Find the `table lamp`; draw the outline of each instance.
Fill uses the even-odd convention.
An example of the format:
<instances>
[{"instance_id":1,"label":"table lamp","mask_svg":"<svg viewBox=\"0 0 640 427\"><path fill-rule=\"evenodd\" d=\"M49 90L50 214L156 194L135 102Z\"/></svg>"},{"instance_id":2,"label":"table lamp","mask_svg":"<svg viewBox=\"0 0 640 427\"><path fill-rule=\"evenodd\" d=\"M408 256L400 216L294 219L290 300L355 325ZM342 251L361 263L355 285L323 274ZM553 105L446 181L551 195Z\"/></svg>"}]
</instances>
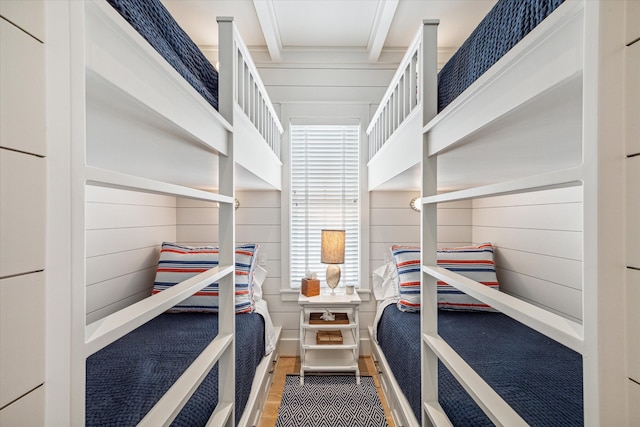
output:
<instances>
[{"instance_id":1,"label":"table lamp","mask_svg":"<svg viewBox=\"0 0 640 427\"><path fill-rule=\"evenodd\" d=\"M332 294L335 294L335 289L338 285L340 279L341 273L340 267L336 264L340 264L344 263L345 245L345 230L321 230L321 262L328 265L326 272L326 280L327 284L332 290Z\"/></svg>"}]
</instances>

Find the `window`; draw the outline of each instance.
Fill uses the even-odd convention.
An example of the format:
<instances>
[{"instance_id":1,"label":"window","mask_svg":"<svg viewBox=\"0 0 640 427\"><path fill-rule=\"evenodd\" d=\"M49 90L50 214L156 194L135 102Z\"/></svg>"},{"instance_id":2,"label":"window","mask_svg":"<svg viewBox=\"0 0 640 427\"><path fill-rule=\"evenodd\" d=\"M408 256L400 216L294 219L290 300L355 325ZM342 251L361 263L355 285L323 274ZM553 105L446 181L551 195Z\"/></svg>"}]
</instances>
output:
<instances>
[{"instance_id":1,"label":"window","mask_svg":"<svg viewBox=\"0 0 640 427\"><path fill-rule=\"evenodd\" d=\"M341 284L358 284L359 274L359 181L359 126L291 125L291 209L290 234L291 238L290 261L292 287L300 287L300 281L308 270L317 273L322 285L326 286L325 273L327 266L320 262L321 229L344 229L346 238L345 249L345 263L340 266L342 271Z\"/></svg>"}]
</instances>

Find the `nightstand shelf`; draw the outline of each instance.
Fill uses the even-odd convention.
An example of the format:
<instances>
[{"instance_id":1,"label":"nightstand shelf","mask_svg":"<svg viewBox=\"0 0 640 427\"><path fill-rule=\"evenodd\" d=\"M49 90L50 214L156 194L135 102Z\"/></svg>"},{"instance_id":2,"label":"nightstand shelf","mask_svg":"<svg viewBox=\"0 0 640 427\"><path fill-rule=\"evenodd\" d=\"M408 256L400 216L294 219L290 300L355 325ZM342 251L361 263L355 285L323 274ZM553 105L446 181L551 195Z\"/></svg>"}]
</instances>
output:
<instances>
[{"instance_id":1,"label":"nightstand shelf","mask_svg":"<svg viewBox=\"0 0 640 427\"><path fill-rule=\"evenodd\" d=\"M360 375L358 366L359 348L359 322L358 311L361 300L357 293L351 295L339 294L323 294L312 297L307 297L301 294L298 300L300 307L300 356L301 360L300 383L304 385L304 378L305 372L354 372L358 385L360 381ZM309 323L310 313L322 312L328 310L333 313L347 313L348 323L329 323L325 324ZM342 343L316 344L316 333L328 330L340 330L342 337Z\"/></svg>"},{"instance_id":2,"label":"nightstand shelf","mask_svg":"<svg viewBox=\"0 0 640 427\"><path fill-rule=\"evenodd\" d=\"M302 347L306 350L313 350L338 349L357 350L358 346L354 339L354 335L347 330L347 332L343 331L342 334L343 341L342 344L316 344L316 334L310 330L307 330ZM328 328L323 326L322 329L328 330L339 329L337 328Z\"/></svg>"}]
</instances>

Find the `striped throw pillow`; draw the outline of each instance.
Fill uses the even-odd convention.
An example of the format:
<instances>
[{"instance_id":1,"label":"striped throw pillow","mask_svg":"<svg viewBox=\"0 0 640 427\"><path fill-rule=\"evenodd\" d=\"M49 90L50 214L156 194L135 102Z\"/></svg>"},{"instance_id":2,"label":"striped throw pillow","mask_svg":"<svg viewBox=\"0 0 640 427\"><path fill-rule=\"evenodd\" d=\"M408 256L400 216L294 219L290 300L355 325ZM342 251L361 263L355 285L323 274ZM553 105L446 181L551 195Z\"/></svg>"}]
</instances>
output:
<instances>
[{"instance_id":1,"label":"striped throw pillow","mask_svg":"<svg viewBox=\"0 0 640 427\"><path fill-rule=\"evenodd\" d=\"M164 242L162 246L152 294L156 294L194 276L218 265L219 247L210 246L192 247ZM253 295L253 278L259 246L255 244L236 245L235 258L235 313L253 312L255 308L255 303ZM171 312L218 312L219 307L218 294L219 288L217 283L212 283L170 309Z\"/></svg>"},{"instance_id":2,"label":"striped throw pillow","mask_svg":"<svg viewBox=\"0 0 640 427\"><path fill-rule=\"evenodd\" d=\"M437 259L438 265L499 291L499 285L496 274L494 259L494 251L491 243L484 243L477 246L470 246L451 248L444 248L437 251ZM399 299L397 306L401 311L410 312L420 311L420 273L420 247L393 245L391 250L395 263L399 279ZM477 300L445 282L438 281L438 308L445 310L474 311L497 311L491 307Z\"/></svg>"},{"instance_id":3,"label":"striped throw pillow","mask_svg":"<svg viewBox=\"0 0 640 427\"><path fill-rule=\"evenodd\" d=\"M491 243L484 243L477 246L471 246L439 249L437 254L438 260L438 265L494 289L499 290L499 285L496 274L494 259L494 250ZM438 281L438 308L445 310L476 311L497 311L491 307L471 297L454 287L444 282Z\"/></svg>"},{"instance_id":4,"label":"striped throw pillow","mask_svg":"<svg viewBox=\"0 0 640 427\"><path fill-rule=\"evenodd\" d=\"M420 247L393 245L391 249L392 256L397 270L398 282L399 299L397 303L399 310L407 312L414 312L420 310L421 265L420 258Z\"/></svg>"}]
</instances>

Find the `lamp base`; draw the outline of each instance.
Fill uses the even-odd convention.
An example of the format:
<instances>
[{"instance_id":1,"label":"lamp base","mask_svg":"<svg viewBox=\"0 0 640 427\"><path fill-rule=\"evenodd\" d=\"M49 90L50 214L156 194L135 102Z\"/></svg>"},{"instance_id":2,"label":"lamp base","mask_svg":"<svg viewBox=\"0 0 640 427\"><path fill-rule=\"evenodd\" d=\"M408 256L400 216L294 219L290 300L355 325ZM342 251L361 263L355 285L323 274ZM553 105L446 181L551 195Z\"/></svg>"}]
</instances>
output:
<instances>
[{"instance_id":1,"label":"lamp base","mask_svg":"<svg viewBox=\"0 0 640 427\"><path fill-rule=\"evenodd\" d=\"M327 284L332 290L332 294L335 294L335 289L338 285L340 280L341 275L341 271L339 266L334 264L329 264L326 271L326 278Z\"/></svg>"}]
</instances>

